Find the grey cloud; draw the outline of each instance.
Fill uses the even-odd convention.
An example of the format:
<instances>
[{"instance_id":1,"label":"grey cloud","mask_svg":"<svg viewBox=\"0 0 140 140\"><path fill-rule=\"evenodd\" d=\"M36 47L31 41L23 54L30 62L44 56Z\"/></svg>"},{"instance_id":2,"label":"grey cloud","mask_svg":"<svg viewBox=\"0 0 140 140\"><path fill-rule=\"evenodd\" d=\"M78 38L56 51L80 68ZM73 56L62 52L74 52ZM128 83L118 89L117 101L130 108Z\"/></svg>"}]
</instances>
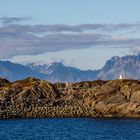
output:
<instances>
[{"instance_id":1,"label":"grey cloud","mask_svg":"<svg viewBox=\"0 0 140 140\"><path fill-rule=\"evenodd\" d=\"M82 29L79 27L67 25L37 25L35 26L33 27L35 28L39 28L44 30L42 31L55 32L82 32Z\"/></svg>"},{"instance_id":2,"label":"grey cloud","mask_svg":"<svg viewBox=\"0 0 140 140\"><path fill-rule=\"evenodd\" d=\"M132 24L82 24L73 26L71 25L60 25L58 24L54 25L56 24L50 25L25 25L23 26L21 27L20 25L15 26L16 29L17 27L21 29L26 30L36 33L37 31L37 33L46 32L68 32L79 33L91 31L97 31L110 32L110 31L114 32L122 30L129 31L129 32L132 31L137 31L137 33L139 28L140 30L140 23L136 23Z\"/></svg>"},{"instance_id":3,"label":"grey cloud","mask_svg":"<svg viewBox=\"0 0 140 140\"><path fill-rule=\"evenodd\" d=\"M37 30L43 32L77 32L75 33L79 32L92 31L98 31L98 30L106 32L115 31L113 32L123 30L130 31L134 31L138 29L140 29L140 23L134 23L132 24L82 24L73 26L69 25L56 25L58 24L54 25L37 25L29 27L27 27L33 30L31 31L35 31Z\"/></svg>"},{"instance_id":4,"label":"grey cloud","mask_svg":"<svg viewBox=\"0 0 140 140\"><path fill-rule=\"evenodd\" d=\"M50 33L69 32L77 33L82 32L82 29L78 27L74 26L64 25L26 25L14 24L10 25L12 24L5 26L4 26L0 28L0 33L1 31L8 32L18 32L16 31L21 32L28 32L37 34L40 33Z\"/></svg>"},{"instance_id":5,"label":"grey cloud","mask_svg":"<svg viewBox=\"0 0 140 140\"><path fill-rule=\"evenodd\" d=\"M126 30L131 30L140 29L140 23L127 24L123 24L119 23L121 24L85 24L77 25L77 27L81 28L81 29L86 31L87 30L96 30L107 31L111 31Z\"/></svg>"},{"instance_id":6,"label":"grey cloud","mask_svg":"<svg viewBox=\"0 0 140 140\"><path fill-rule=\"evenodd\" d=\"M18 23L22 21L29 20L32 18L28 17L2 17L1 19L0 17L0 22L2 22L4 24L9 24Z\"/></svg>"},{"instance_id":7,"label":"grey cloud","mask_svg":"<svg viewBox=\"0 0 140 140\"><path fill-rule=\"evenodd\" d=\"M104 46L104 47L108 46L115 47L127 47L132 48L138 46L139 49L140 43L140 38L125 37L125 38L121 37L117 37L113 35L105 33L105 34L93 31L92 33L92 30L117 30L127 28L138 28L140 24L85 24L73 26L67 25L29 25L13 24L9 24L0 27L0 57L3 58L11 57L16 55L33 54L38 54L46 52L57 51L69 49L85 48L93 46ZM84 30L91 30L91 32L84 32ZM11 19L14 20L18 20L16 19Z\"/></svg>"},{"instance_id":8,"label":"grey cloud","mask_svg":"<svg viewBox=\"0 0 140 140\"><path fill-rule=\"evenodd\" d=\"M140 24L139 22L133 23L128 23L110 24L85 24L73 25L59 24L41 25L43 24L37 25L22 25L19 23L33 19L30 17L1 17L0 20L1 24L2 22L4 26L9 26L5 28L11 28L20 31L27 31L35 33L53 32L71 32L75 33L79 32L79 33L87 31L102 31L106 32L115 31L113 32L123 30L130 31L134 31L140 29Z\"/></svg>"}]
</instances>

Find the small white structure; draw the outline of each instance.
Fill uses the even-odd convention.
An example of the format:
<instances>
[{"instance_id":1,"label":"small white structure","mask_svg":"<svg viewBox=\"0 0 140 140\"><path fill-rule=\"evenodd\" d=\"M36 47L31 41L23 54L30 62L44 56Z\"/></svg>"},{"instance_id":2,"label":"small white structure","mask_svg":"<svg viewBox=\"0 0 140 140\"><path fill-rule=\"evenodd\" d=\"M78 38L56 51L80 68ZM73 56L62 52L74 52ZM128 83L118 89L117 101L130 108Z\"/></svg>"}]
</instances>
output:
<instances>
[{"instance_id":1,"label":"small white structure","mask_svg":"<svg viewBox=\"0 0 140 140\"><path fill-rule=\"evenodd\" d=\"M119 77L120 80L124 79L123 75L121 73Z\"/></svg>"}]
</instances>

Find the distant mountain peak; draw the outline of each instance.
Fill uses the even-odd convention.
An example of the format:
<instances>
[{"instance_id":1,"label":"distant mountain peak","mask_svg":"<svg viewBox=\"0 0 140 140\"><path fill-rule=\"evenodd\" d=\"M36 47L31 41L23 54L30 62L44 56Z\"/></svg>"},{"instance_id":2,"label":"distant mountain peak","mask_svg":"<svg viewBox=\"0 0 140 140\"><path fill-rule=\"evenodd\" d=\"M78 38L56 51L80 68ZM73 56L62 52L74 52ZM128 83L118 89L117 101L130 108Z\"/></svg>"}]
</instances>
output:
<instances>
[{"instance_id":1,"label":"distant mountain peak","mask_svg":"<svg viewBox=\"0 0 140 140\"><path fill-rule=\"evenodd\" d=\"M121 57L113 57L109 60L108 60L104 66L100 71L97 77L101 79L115 79L117 78L119 74L122 74L126 77L124 78L131 79L140 79L140 54L136 54L138 55L128 55Z\"/></svg>"},{"instance_id":2,"label":"distant mountain peak","mask_svg":"<svg viewBox=\"0 0 140 140\"><path fill-rule=\"evenodd\" d=\"M136 55L128 55L121 57L115 56L108 60L102 68L98 70L86 70L84 71L79 69L75 67L66 66L61 62L55 62L48 64L42 64L44 65L34 63L30 63L25 66L25 65L9 62L11 61L0 61L0 77L6 78L7 79L11 81L13 81L21 79L28 77L34 77L51 81L52 82L70 82L85 81L89 81L97 79L109 80L110 79L117 79L120 74L123 74L126 79L140 79L140 53Z\"/></svg>"}]
</instances>

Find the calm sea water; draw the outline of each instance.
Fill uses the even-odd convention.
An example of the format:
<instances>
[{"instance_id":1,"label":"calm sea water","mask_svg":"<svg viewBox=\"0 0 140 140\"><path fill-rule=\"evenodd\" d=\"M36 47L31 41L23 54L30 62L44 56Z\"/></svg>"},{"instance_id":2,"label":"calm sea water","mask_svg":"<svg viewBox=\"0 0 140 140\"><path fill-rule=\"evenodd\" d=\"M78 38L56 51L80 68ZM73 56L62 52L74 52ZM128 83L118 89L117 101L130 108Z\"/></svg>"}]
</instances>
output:
<instances>
[{"instance_id":1,"label":"calm sea water","mask_svg":"<svg viewBox=\"0 0 140 140\"><path fill-rule=\"evenodd\" d=\"M56 119L27 119L7 120L0 120L0 140L15 140L40 140L44 139L45 140L110 140L140 140L140 120L130 119L100 119L80 118L62 118L64 119L58 118L54 118Z\"/></svg>"}]
</instances>

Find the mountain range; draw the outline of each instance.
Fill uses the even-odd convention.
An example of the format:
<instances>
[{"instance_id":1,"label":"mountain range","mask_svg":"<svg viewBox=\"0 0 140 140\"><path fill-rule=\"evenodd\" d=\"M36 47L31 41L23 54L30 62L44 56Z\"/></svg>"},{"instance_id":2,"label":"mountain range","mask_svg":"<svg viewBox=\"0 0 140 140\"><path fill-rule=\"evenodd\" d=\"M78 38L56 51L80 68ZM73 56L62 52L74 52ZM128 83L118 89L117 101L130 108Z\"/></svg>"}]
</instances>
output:
<instances>
[{"instance_id":1,"label":"mountain range","mask_svg":"<svg viewBox=\"0 0 140 140\"><path fill-rule=\"evenodd\" d=\"M60 62L55 62L47 65L46 64L44 65L37 65L34 63L26 65L34 71L42 74L47 75L47 80L51 81L52 82L69 82L86 81L90 81L96 79L96 76L98 72L97 70L91 71L93 70L90 70L84 71L74 67L65 66Z\"/></svg>"},{"instance_id":2,"label":"mountain range","mask_svg":"<svg viewBox=\"0 0 140 140\"><path fill-rule=\"evenodd\" d=\"M129 55L121 57L116 56L109 59L101 69L95 70L81 70L77 68L73 67L67 66L60 62L55 62L50 64L38 65L34 63L30 63L26 65L19 64L10 62L11 61L0 61L0 77L5 78L11 81L14 81L29 77L34 77L45 80L48 80L52 82L70 82L87 81L91 81L97 79L109 80L110 79L117 79L120 74L121 74L127 79L140 79L140 54L136 54L138 55Z\"/></svg>"}]
</instances>

